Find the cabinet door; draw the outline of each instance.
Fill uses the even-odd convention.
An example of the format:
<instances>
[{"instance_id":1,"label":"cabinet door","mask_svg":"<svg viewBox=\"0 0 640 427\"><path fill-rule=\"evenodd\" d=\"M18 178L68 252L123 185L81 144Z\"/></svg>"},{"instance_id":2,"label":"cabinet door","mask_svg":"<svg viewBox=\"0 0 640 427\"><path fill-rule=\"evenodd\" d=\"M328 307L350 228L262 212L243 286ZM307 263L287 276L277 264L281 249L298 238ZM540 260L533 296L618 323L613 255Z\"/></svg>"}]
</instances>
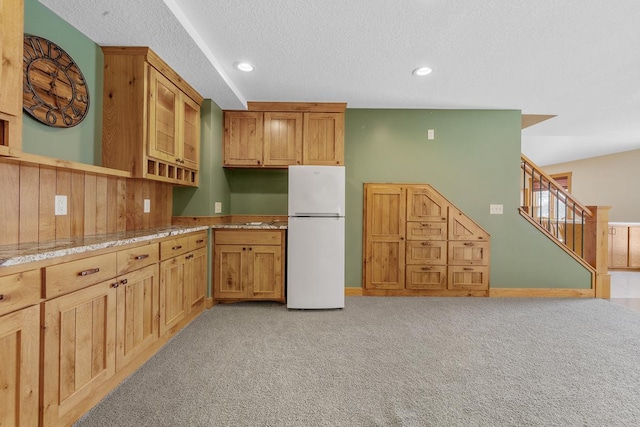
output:
<instances>
[{"instance_id":1,"label":"cabinet door","mask_svg":"<svg viewBox=\"0 0 640 427\"><path fill-rule=\"evenodd\" d=\"M374 184L365 184L365 286L369 289L403 289L405 278L405 205L406 193L404 188L396 185Z\"/></svg>"},{"instance_id":2,"label":"cabinet door","mask_svg":"<svg viewBox=\"0 0 640 427\"><path fill-rule=\"evenodd\" d=\"M116 290L111 282L104 282L45 302L44 307L45 316L44 323L43 413L44 425L68 425L80 415L72 410L85 399L92 395L103 383L113 376L115 369L116 303Z\"/></svg>"},{"instance_id":3,"label":"cabinet door","mask_svg":"<svg viewBox=\"0 0 640 427\"><path fill-rule=\"evenodd\" d=\"M628 262L628 266L632 268L640 268L640 227L629 227L628 236L628 245L629 251Z\"/></svg>"},{"instance_id":4,"label":"cabinet door","mask_svg":"<svg viewBox=\"0 0 640 427\"><path fill-rule=\"evenodd\" d=\"M194 170L199 170L200 152L200 106L186 95L181 95L180 142L179 141L180 151L179 156L181 165Z\"/></svg>"},{"instance_id":5,"label":"cabinet door","mask_svg":"<svg viewBox=\"0 0 640 427\"><path fill-rule=\"evenodd\" d=\"M24 9L22 0L5 0L0 2L0 155L14 155L19 154L21 146L22 112L22 84L23 75L22 70Z\"/></svg>"},{"instance_id":6,"label":"cabinet door","mask_svg":"<svg viewBox=\"0 0 640 427\"><path fill-rule=\"evenodd\" d=\"M264 112L264 165L269 166L282 166L302 164L302 134L303 122L302 113L294 113Z\"/></svg>"},{"instance_id":7,"label":"cabinet door","mask_svg":"<svg viewBox=\"0 0 640 427\"><path fill-rule=\"evenodd\" d=\"M489 265L489 242L463 241L452 241L448 243L448 264L453 265Z\"/></svg>"},{"instance_id":8,"label":"cabinet door","mask_svg":"<svg viewBox=\"0 0 640 427\"><path fill-rule=\"evenodd\" d=\"M187 312L186 308L185 279L185 256L183 255L161 262L160 267L160 317L159 334L162 336L185 317Z\"/></svg>"},{"instance_id":9,"label":"cabinet door","mask_svg":"<svg viewBox=\"0 0 640 427\"><path fill-rule=\"evenodd\" d=\"M489 286L489 267L485 266L464 267L462 266L448 266L448 289L455 290L486 290Z\"/></svg>"},{"instance_id":10,"label":"cabinet door","mask_svg":"<svg viewBox=\"0 0 640 427\"><path fill-rule=\"evenodd\" d=\"M247 287L249 298L256 299L279 299L283 298L283 290L284 286L283 275L283 259L281 246L249 246L245 254L248 259L246 263L247 272L246 276L248 279Z\"/></svg>"},{"instance_id":11,"label":"cabinet door","mask_svg":"<svg viewBox=\"0 0 640 427\"><path fill-rule=\"evenodd\" d=\"M344 113L304 113L303 140L303 164L310 165L344 165Z\"/></svg>"},{"instance_id":12,"label":"cabinet door","mask_svg":"<svg viewBox=\"0 0 640 427\"><path fill-rule=\"evenodd\" d=\"M449 240L477 241L481 240L485 241L489 241L489 234L487 233L478 225L462 212L453 206L449 206L449 219L448 224Z\"/></svg>"},{"instance_id":13,"label":"cabinet door","mask_svg":"<svg viewBox=\"0 0 640 427\"><path fill-rule=\"evenodd\" d=\"M447 241L406 241L406 264L445 265L447 264Z\"/></svg>"},{"instance_id":14,"label":"cabinet door","mask_svg":"<svg viewBox=\"0 0 640 427\"><path fill-rule=\"evenodd\" d=\"M407 221L425 221L446 222L448 214L448 202L438 193L428 186L411 186L407 188Z\"/></svg>"},{"instance_id":15,"label":"cabinet door","mask_svg":"<svg viewBox=\"0 0 640 427\"><path fill-rule=\"evenodd\" d=\"M258 166L262 165L263 153L263 113L259 112L241 112L229 111L224 113L225 126L224 131L224 166Z\"/></svg>"},{"instance_id":16,"label":"cabinet door","mask_svg":"<svg viewBox=\"0 0 640 427\"><path fill-rule=\"evenodd\" d=\"M117 323L116 346L116 370L119 370L155 342L158 338L159 296L159 271L156 263L118 278L117 299Z\"/></svg>"},{"instance_id":17,"label":"cabinet door","mask_svg":"<svg viewBox=\"0 0 640 427\"><path fill-rule=\"evenodd\" d=\"M157 159L164 160L175 164L178 157L179 108L180 104L181 94L179 90L174 84L152 67L149 67L150 72L149 85L150 96L149 109L149 136L148 155Z\"/></svg>"},{"instance_id":18,"label":"cabinet door","mask_svg":"<svg viewBox=\"0 0 640 427\"><path fill-rule=\"evenodd\" d=\"M190 312L203 308L207 289L207 247L196 250L187 255L186 276L185 282L187 289L187 311Z\"/></svg>"},{"instance_id":19,"label":"cabinet door","mask_svg":"<svg viewBox=\"0 0 640 427\"><path fill-rule=\"evenodd\" d=\"M611 261L610 268L626 268L628 264L629 227L625 226L613 226L611 232Z\"/></svg>"},{"instance_id":20,"label":"cabinet door","mask_svg":"<svg viewBox=\"0 0 640 427\"><path fill-rule=\"evenodd\" d=\"M241 245L215 245L214 250L214 284L213 295L214 299L239 299L246 298L246 292L247 270L244 266L246 259L244 254L247 250L247 246Z\"/></svg>"},{"instance_id":21,"label":"cabinet door","mask_svg":"<svg viewBox=\"0 0 640 427\"><path fill-rule=\"evenodd\" d=\"M406 289L419 290L423 289L434 290L446 289L447 285L447 278L446 273L447 267L443 265L436 266L428 265L407 265L406 270Z\"/></svg>"},{"instance_id":22,"label":"cabinet door","mask_svg":"<svg viewBox=\"0 0 640 427\"><path fill-rule=\"evenodd\" d=\"M0 317L0 424L10 426L38 426L39 367L40 327L40 308L38 304Z\"/></svg>"}]
</instances>

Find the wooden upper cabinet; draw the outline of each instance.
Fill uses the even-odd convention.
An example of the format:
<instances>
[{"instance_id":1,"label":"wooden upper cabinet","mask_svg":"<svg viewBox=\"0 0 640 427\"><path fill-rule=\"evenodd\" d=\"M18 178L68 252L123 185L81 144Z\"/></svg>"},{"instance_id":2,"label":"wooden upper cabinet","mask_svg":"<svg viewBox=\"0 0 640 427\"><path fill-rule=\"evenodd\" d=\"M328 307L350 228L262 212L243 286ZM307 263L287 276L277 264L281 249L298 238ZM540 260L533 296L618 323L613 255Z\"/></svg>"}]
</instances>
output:
<instances>
[{"instance_id":1,"label":"wooden upper cabinet","mask_svg":"<svg viewBox=\"0 0 640 427\"><path fill-rule=\"evenodd\" d=\"M174 163L180 160L178 156L178 150L179 106L180 92L178 88L154 68L150 68L150 79L149 128L148 155L152 157Z\"/></svg>"},{"instance_id":2,"label":"wooden upper cabinet","mask_svg":"<svg viewBox=\"0 0 640 427\"><path fill-rule=\"evenodd\" d=\"M224 167L258 167L285 168L290 165L344 165L344 110L347 104L301 103L259 103L249 102L249 111L225 111L224 154Z\"/></svg>"},{"instance_id":3,"label":"wooden upper cabinet","mask_svg":"<svg viewBox=\"0 0 640 427\"><path fill-rule=\"evenodd\" d=\"M194 170L199 170L200 156L200 137L201 139L200 128L201 119L200 112L200 106L188 96L181 95L180 110L181 118L179 121L182 125L182 131L179 135L180 140L178 146L183 150L180 154L183 165Z\"/></svg>"},{"instance_id":4,"label":"wooden upper cabinet","mask_svg":"<svg viewBox=\"0 0 640 427\"><path fill-rule=\"evenodd\" d=\"M304 113L303 155L303 163L315 165L344 165L344 113Z\"/></svg>"},{"instance_id":5,"label":"wooden upper cabinet","mask_svg":"<svg viewBox=\"0 0 640 427\"><path fill-rule=\"evenodd\" d=\"M225 126L224 127L224 166L258 166L262 165L263 134L263 113L253 112L248 112L226 111L224 115Z\"/></svg>"},{"instance_id":6,"label":"wooden upper cabinet","mask_svg":"<svg viewBox=\"0 0 640 427\"><path fill-rule=\"evenodd\" d=\"M103 49L104 57L102 155L103 166L130 172L137 178L145 178L182 185L198 186L200 139L200 107L204 99L160 58L151 49L144 47L105 47Z\"/></svg>"},{"instance_id":7,"label":"wooden upper cabinet","mask_svg":"<svg viewBox=\"0 0 640 427\"><path fill-rule=\"evenodd\" d=\"M13 156L20 154L21 150L22 126L22 119L23 73L22 69L23 57L23 34L24 12L23 0L2 0L0 4L0 155Z\"/></svg>"},{"instance_id":8,"label":"wooden upper cabinet","mask_svg":"<svg viewBox=\"0 0 640 427\"><path fill-rule=\"evenodd\" d=\"M302 138L303 120L302 113L270 112L264 113L264 166L278 166L297 165L302 164Z\"/></svg>"}]
</instances>

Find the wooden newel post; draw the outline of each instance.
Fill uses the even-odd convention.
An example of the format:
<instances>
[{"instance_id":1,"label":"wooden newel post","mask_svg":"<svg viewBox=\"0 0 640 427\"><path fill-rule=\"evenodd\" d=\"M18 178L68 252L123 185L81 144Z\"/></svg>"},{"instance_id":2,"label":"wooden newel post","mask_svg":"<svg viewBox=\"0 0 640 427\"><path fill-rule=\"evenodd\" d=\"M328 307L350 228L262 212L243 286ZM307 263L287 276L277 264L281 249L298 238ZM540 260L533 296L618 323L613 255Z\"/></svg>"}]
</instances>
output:
<instances>
[{"instance_id":1,"label":"wooden newel post","mask_svg":"<svg viewBox=\"0 0 640 427\"><path fill-rule=\"evenodd\" d=\"M610 276L608 273L608 227L610 206L586 206L592 212L593 217L585 219L584 246L584 258L590 265L596 269L596 276L593 285L596 298L610 298Z\"/></svg>"}]
</instances>

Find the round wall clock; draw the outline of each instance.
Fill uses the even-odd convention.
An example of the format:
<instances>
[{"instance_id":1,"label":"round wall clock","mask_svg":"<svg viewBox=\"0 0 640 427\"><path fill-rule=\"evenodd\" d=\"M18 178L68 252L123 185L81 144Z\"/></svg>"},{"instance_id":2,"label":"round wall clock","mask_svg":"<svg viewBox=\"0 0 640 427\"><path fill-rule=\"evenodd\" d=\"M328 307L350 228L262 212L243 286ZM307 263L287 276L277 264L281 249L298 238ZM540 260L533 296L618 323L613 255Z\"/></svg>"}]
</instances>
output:
<instances>
[{"instance_id":1,"label":"round wall clock","mask_svg":"<svg viewBox=\"0 0 640 427\"><path fill-rule=\"evenodd\" d=\"M42 37L25 34L24 39L23 62L24 83L23 94L23 107L25 111L37 120L49 126L63 128L73 127L82 121L86 117L89 107L89 92L83 75L76 63L64 50L54 43Z\"/></svg>"}]
</instances>

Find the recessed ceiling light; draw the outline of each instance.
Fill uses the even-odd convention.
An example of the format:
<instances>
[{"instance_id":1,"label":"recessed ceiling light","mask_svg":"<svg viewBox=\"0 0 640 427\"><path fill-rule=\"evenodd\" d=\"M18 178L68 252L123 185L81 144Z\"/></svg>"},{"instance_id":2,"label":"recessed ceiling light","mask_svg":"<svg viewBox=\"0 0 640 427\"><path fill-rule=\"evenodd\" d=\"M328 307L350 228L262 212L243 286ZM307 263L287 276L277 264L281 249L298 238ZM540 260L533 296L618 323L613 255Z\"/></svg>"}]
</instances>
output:
<instances>
[{"instance_id":1,"label":"recessed ceiling light","mask_svg":"<svg viewBox=\"0 0 640 427\"><path fill-rule=\"evenodd\" d=\"M429 67L423 66L425 67L420 67L413 70L413 75L418 76L425 76L431 73L433 70Z\"/></svg>"},{"instance_id":2,"label":"recessed ceiling light","mask_svg":"<svg viewBox=\"0 0 640 427\"><path fill-rule=\"evenodd\" d=\"M246 72L250 72L254 70L254 66L251 64L247 62L238 62L233 65L238 69L238 70Z\"/></svg>"}]
</instances>

